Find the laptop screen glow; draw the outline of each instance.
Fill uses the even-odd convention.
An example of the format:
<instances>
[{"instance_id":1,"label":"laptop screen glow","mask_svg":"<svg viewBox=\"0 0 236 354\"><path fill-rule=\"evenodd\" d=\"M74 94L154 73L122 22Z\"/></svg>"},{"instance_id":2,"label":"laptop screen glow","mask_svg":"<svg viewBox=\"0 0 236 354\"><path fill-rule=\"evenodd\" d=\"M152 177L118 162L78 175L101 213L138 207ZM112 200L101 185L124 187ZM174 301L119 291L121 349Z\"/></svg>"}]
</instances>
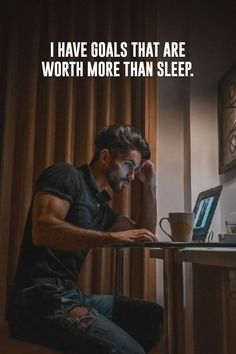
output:
<instances>
[{"instance_id":1,"label":"laptop screen glow","mask_svg":"<svg viewBox=\"0 0 236 354\"><path fill-rule=\"evenodd\" d=\"M204 241L206 238L212 219L214 215L217 204L222 190L222 185L221 185L214 188L204 191L199 194L193 211L195 215L194 221L193 232L193 241Z\"/></svg>"}]
</instances>

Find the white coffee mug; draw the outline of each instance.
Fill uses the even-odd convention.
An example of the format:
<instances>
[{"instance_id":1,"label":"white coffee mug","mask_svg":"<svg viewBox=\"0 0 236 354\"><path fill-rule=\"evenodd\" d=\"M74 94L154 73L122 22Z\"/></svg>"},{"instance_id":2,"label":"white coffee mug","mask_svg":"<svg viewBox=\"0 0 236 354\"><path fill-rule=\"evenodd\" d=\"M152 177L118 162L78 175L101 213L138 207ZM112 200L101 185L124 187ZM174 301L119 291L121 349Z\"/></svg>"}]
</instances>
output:
<instances>
[{"instance_id":1,"label":"white coffee mug","mask_svg":"<svg viewBox=\"0 0 236 354\"><path fill-rule=\"evenodd\" d=\"M169 217L164 217L160 219L159 225L162 231L169 237L174 241L179 242L187 242L191 241L193 233L194 215L194 213L190 212L172 212L174 213L169 213ZM168 221L170 226L171 231L171 235L164 229L162 224L164 220Z\"/></svg>"}]
</instances>

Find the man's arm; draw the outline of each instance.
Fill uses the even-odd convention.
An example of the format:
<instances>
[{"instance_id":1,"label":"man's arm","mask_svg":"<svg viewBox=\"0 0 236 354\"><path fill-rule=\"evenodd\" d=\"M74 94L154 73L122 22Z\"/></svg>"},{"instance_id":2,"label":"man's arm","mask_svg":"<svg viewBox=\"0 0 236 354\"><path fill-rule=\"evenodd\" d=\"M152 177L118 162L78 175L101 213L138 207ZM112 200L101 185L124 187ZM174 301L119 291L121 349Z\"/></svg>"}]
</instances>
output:
<instances>
[{"instance_id":1,"label":"man's arm","mask_svg":"<svg viewBox=\"0 0 236 354\"><path fill-rule=\"evenodd\" d=\"M105 232L81 228L73 225L65 221L66 216L69 210L70 205L68 201L59 198L48 193L38 192L34 199L32 215L32 236L34 244L40 247L47 247L59 250L74 250L84 248L89 248L122 242L126 243L152 241L153 239L153 235L149 230L143 229L135 229L124 231L111 231Z\"/></svg>"},{"instance_id":2,"label":"man's arm","mask_svg":"<svg viewBox=\"0 0 236 354\"><path fill-rule=\"evenodd\" d=\"M145 161L142 165L140 169L137 173L137 177L141 183L141 203L139 211L136 220L134 221L127 217L122 215L119 215L114 223L111 228L112 231L125 230L129 230L135 228L145 228L152 232L155 236L157 218L156 195L156 180L155 167L151 161Z\"/></svg>"},{"instance_id":3,"label":"man's arm","mask_svg":"<svg viewBox=\"0 0 236 354\"><path fill-rule=\"evenodd\" d=\"M155 166L150 160L146 160L141 166L140 170L137 174L137 177L140 181L142 186L141 197L141 204L138 216L136 220L136 225L139 227L146 228L152 232L155 236L156 231L157 215L156 189L156 179Z\"/></svg>"}]
</instances>

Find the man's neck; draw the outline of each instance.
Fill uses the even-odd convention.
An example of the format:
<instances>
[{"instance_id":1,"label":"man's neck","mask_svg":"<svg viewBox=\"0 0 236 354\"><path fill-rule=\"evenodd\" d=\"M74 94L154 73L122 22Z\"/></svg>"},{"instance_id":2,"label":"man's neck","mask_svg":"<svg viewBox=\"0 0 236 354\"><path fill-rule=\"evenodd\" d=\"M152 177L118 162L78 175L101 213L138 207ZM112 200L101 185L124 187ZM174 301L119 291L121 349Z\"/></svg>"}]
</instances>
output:
<instances>
[{"instance_id":1,"label":"man's neck","mask_svg":"<svg viewBox=\"0 0 236 354\"><path fill-rule=\"evenodd\" d=\"M101 192L108 186L107 183L106 177L105 177L97 163L92 163L94 164L89 164L89 167L94 177L97 187L99 191L100 192Z\"/></svg>"}]
</instances>

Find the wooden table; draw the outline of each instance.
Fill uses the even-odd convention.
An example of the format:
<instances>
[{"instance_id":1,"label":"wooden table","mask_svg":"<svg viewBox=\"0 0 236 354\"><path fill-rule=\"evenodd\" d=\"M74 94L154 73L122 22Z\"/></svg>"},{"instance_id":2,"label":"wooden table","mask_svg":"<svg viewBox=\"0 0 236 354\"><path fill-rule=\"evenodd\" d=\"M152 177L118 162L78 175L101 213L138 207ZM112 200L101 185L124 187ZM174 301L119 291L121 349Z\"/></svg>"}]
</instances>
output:
<instances>
[{"instance_id":1,"label":"wooden table","mask_svg":"<svg viewBox=\"0 0 236 354\"><path fill-rule=\"evenodd\" d=\"M116 275L116 293L120 293L120 279L122 279L123 261L123 254L122 250L125 248L150 248L150 257L163 260L164 297L165 319L165 354L185 354L185 343L184 320L183 267L183 262L189 262L193 264L198 264L210 266L225 267L236 268L236 244L228 243L198 243L166 242L158 242L154 243L138 243L130 245L125 244L112 246L116 248L117 252Z\"/></svg>"},{"instance_id":2,"label":"wooden table","mask_svg":"<svg viewBox=\"0 0 236 354\"><path fill-rule=\"evenodd\" d=\"M187 244L181 245L177 244L167 245L163 243L159 249L155 247L150 249L150 258L163 259L164 269L164 296L165 318L165 346L166 354L184 354L185 352L184 314L183 293L183 262L189 262L192 264L204 265L208 266L228 268L236 268L236 244L207 243L199 244Z\"/></svg>"}]
</instances>

